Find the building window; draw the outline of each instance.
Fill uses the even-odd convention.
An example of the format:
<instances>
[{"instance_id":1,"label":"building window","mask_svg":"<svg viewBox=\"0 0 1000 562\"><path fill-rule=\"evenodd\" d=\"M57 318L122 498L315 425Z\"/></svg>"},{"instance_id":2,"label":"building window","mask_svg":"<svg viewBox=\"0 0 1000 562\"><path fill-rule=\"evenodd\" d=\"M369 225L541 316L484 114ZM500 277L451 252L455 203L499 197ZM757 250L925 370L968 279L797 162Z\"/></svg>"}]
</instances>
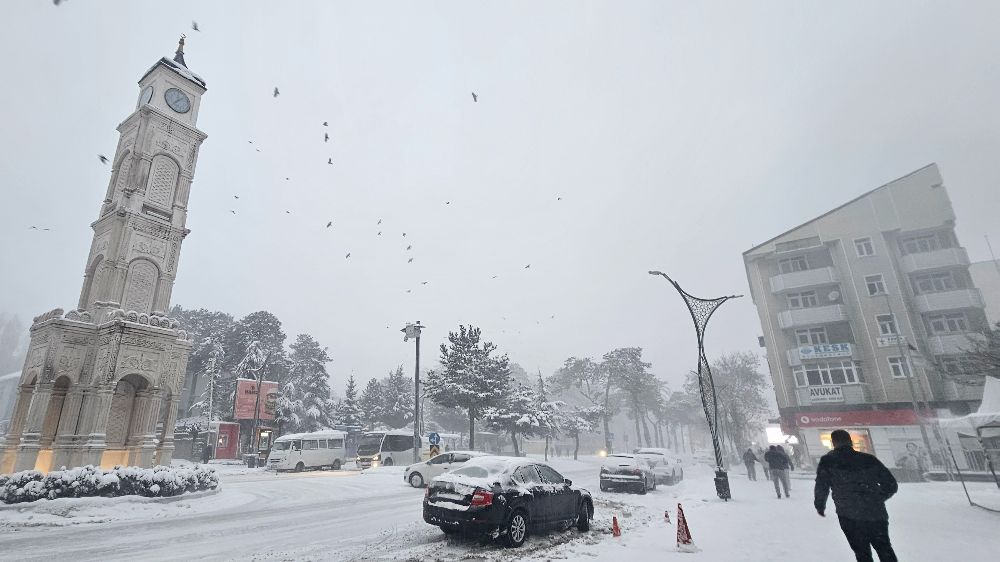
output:
<instances>
[{"instance_id":1,"label":"building window","mask_svg":"<svg viewBox=\"0 0 1000 562\"><path fill-rule=\"evenodd\" d=\"M799 366L792 369L797 387L835 385L856 384L864 381L860 366L851 360L823 362Z\"/></svg>"},{"instance_id":2,"label":"building window","mask_svg":"<svg viewBox=\"0 0 1000 562\"><path fill-rule=\"evenodd\" d=\"M779 269L782 274L808 270L808 263L805 256L797 256L795 257L779 259Z\"/></svg>"},{"instance_id":3,"label":"building window","mask_svg":"<svg viewBox=\"0 0 1000 562\"><path fill-rule=\"evenodd\" d=\"M905 238L900 241L900 247L903 255L918 253L922 253L934 251L941 249L940 237L936 234L921 235Z\"/></svg>"},{"instance_id":4,"label":"building window","mask_svg":"<svg viewBox=\"0 0 1000 562\"><path fill-rule=\"evenodd\" d=\"M805 291L807 292L796 293L792 293L787 296L789 307L793 309L815 307L818 303L817 297L815 291Z\"/></svg>"},{"instance_id":5,"label":"building window","mask_svg":"<svg viewBox=\"0 0 1000 562\"><path fill-rule=\"evenodd\" d=\"M942 272L938 273L925 274L914 277L914 282L917 293L929 293L955 290L957 286L952 272Z\"/></svg>"},{"instance_id":6,"label":"building window","mask_svg":"<svg viewBox=\"0 0 1000 562\"><path fill-rule=\"evenodd\" d=\"M898 335L898 331L894 317L891 313L884 315L878 315L876 318L879 328L879 332L881 336L887 336Z\"/></svg>"},{"instance_id":7,"label":"building window","mask_svg":"<svg viewBox=\"0 0 1000 562\"><path fill-rule=\"evenodd\" d=\"M927 318L931 331L936 334L960 332L964 332L968 331L968 325L965 313L959 312L948 313L928 315Z\"/></svg>"},{"instance_id":8,"label":"building window","mask_svg":"<svg viewBox=\"0 0 1000 562\"><path fill-rule=\"evenodd\" d=\"M891 356L887 358L891 373L893 378L904 378L912 376L911 369L908 361L905 357L895 356Z\"/></svg>"},{"instance_id":9,"label":"building window","mask_svg":"<svg viewBox=\"0 0 1000 562\"><path fill-rule=\"evenodd\" d=\"M873 244L871 238L865 237L867 238L861 238L854 240L857 254L858 257L866 257L875 255Z\"/></svg>"},{"instance_id":10,"label":"building window","mask_svg":"<svg viewBox=\"0 0 1000 562\"><path fill-rule=\"evenodd\" d=\"M868 293L871 296L882 295L887 294L883 277L881 274L867 276L864 278Z\"/></svg>"},{"instance_id":11,"label":"building window","mask_svg":"<svg viewBox=\"0 0 1000 562\"><path fill-rule=\"evenodd\" d=\"M823 327L816 328L800 329L795 331L796 340L799 345L819 345L829 343L827 337L826 329Z\"/></svg>"}]
</instances>

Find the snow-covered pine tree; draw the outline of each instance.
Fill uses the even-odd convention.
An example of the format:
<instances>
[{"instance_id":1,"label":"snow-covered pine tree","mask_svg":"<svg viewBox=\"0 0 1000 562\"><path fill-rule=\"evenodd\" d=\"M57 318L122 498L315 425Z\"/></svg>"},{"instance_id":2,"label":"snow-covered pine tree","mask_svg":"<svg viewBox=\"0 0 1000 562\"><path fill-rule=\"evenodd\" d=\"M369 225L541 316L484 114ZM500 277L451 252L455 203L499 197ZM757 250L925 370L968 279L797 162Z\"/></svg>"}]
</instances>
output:
<instances>
[{"instance_id":1,"label":"snow-covered pine tree","mask_svg":"<svg viewBox=\"0 0 1000 562\"><path fill-rule=\"evenodd\" d=\"M413 393L413 379L403 374L403 367L399 366L396 370L380 381L382 392L382 404L380 422L390 429L402 428L413 422L413 408L414 404Z\"/></svg>"},{"instance_id":2,"label":"snow-covered pine tree","mask_svg":"<svg viewBox=\"0 0 1000 562\"><path fill-rule=\"evenodd\" d=\"M469 422L469 449L475 448L475 420L480 418L484 408L502 405L511 385L509 361L507 355L491 356L497 347L492 342L481 342L481 330L477 327L460 325L458 332L449 332L448 343L440 346L440 368L429 372L423 389L427 397L445 407L461 407L467 411Z\"/></svg>"},{"instance_id":3,"label":"snow-covered pine tree","mask_svg":"<svg viewBox=\"0 0 1000 562\"><path fill-rule=\"evenodd\" d=\"M482 418L488 427L498 432L508 434L511 438L515 455L520 455L518 436L534 436L543 434L548 425L553 421L547 412L541 411L538 406L539 402L537 394L529 387L518 384L508 391L506 398L502 403L484 408L482 412Z\"/></svg>"},{"instance_id":4,"label":"snow-covered pine tree","mask_svg":"<svg viewBox=\"0 0 1000 562\"><path fill-rule=\"evenodd\" d=\"M373 378L368 381L359 399L360 413L360 417L363 427L370 430L375 428L380 422L382 415L382 409L384 403L382 385L377 379Z\"/></svg>"},{"instance_id":5,"label":"snow-covered pine tree","mask_svg":"<svg viewBox=\"0 0 1000 562\"><path fill-rule=\"evenodd\" d=\"M345 398L338 403L336 421L341 424L355 426L362 424L361 415L361 410L358 399L358 393L355 379L353 374L349 377L345 392Z\"/></svg>"},{"instance_id":6,"label":"snow-covered pine tree","mask_svg":"<svg viewBox=\"0 0 1000 562\"><path fill-rule=\"evenodd\" d=\"M333 406L326 363L331 361L326 349L320 346L314 338L307 334L300 334L291 345L290 368L286 379L281 387L277 416L284 432L310 432L328 428L332 423L331 415Z\"/></svg>"}]
</instances>

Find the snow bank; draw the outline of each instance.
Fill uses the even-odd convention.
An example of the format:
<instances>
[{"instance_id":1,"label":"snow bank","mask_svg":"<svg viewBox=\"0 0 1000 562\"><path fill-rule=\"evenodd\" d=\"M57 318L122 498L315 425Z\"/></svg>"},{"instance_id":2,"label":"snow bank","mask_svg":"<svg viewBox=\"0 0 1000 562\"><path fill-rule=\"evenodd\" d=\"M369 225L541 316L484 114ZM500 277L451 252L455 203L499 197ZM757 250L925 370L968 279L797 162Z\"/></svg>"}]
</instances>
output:
<instances>
[{"instance_id":1,"label":"snow bank","mask_svg":"<svg viewBox=\"0 0 1000 562\"><path fill-rule=\"evenodd\" d=\"M108 472L87 464L87 466L65 470L53 471L47 474L32 470L0 476L0 502L11 504L47 499L90 497L111 497L133 495L148 497L166 497L202 490L215 489L219 483L218 475L213 468L196 465L191 467L176 467L158 466L150 469L116 466Z\"/></svg>"}]
</instances>

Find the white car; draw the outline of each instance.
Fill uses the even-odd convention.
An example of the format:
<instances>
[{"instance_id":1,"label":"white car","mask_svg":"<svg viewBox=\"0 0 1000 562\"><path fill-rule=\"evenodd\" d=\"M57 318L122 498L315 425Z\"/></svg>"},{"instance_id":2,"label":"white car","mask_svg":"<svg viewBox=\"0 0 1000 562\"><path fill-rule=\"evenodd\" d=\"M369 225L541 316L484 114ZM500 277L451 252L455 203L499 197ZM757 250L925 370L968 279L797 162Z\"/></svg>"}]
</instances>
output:
<instances>
[{"instance_id":1,"label":"white car","mask_svg":"<svg viewBox=\"0 0 1000 562\"><path fill-rule=\"evenodd\" d=\"M641 448L636 450L635 455L649 462L659 484L674 485L683 480L684 473L681 461L673 452L668 449L660 448Z\"/></svg>"},{"instance_id":2,"label":"white car","mask_svg":"<svg viewBox=\"0 0 1000 562\"><path fill-rule=\"evenodd\" d=\"M408 466L404 473L404 480L416 488L423 487L436 477L461 467L465 462L474 457L487 456L486 453L474 451L452 451L437 455L429 460Z\"/></svg>"},{"instance_id":3,"label":"white car","mask_svg":"<svg viewBox=\"0 0 1000 562\"><path fill-rule=\"evenodd\" d=\"M649 490L656 490L657 480L648 461L631 454L613 454L606 457L600 470L600 487L601 491L629 489L644 495Z\"/></svg>"}]
</instances>

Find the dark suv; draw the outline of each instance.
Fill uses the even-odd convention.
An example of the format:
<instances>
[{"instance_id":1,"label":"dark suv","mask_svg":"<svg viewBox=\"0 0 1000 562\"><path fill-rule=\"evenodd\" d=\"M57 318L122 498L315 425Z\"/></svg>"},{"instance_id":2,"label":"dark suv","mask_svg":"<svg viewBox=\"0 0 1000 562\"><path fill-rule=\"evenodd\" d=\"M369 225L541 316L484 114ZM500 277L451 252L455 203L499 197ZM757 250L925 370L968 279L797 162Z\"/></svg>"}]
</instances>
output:
<instances>
[{"instance_id":1,"label":"dark suv","mask_svg":"<svg viewBox=\"0 0 1000 562\"><path fill-rule=\"evenodd\" d=\"M428 486L423 503L423 517L426 523L438 526L447 534L461 533L488 535L501 538L508 547L519 547L524 541L529 533L551 528L564 528L574 525L582 532L588 531L593 514L593 503L589 491L572 486L572 482L546 464L524 458L487 456L470 459L462 468L435 478Z\"/></svg>"}]
</instances>

